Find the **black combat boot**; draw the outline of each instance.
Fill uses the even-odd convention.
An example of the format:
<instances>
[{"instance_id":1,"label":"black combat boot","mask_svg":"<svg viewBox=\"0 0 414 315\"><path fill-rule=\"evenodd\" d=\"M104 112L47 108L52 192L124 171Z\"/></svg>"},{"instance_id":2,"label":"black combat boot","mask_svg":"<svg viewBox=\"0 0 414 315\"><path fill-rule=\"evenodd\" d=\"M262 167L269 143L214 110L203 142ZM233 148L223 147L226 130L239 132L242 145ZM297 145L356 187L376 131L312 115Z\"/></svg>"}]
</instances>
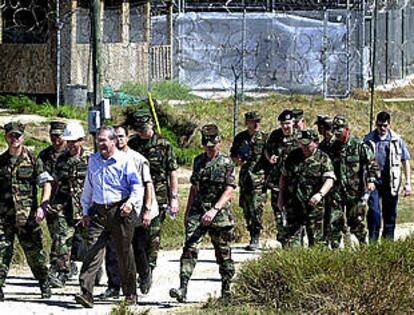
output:
<instances>
[{"instance_id":1,"label":"black combat boot","mask_svg":"<svg viewBox=\"0 0 414 315\"><path fill-rule=\"evenodd\" d=\"M226 280L222 280L222 284L221 299L223 303L228 303L230 300L231 296L230 285L230 281Z\"/></svg>"},{"instance_id":2,"label":"black combat boot","mask_svg":"<svg viewBox=\"0 0 414 315\"><path fill-rule=\"evenodd\" d=\"M259 244L260 230L254 230L250 232L251 237L249 245L247 245L245 249L248 251L254 251L259 249Z\"/></svg>"},{"instance_id":3,"label":"black combat boot","mask_svg":"<svg viewBox=\"0 0 414 315\"><path fill-rule=\"evenodd\" d=\"M60 278L60 274L58 272L54 272L49 274L48 279L49 283L52 288L63 288L65 284L64 284Z\"/></svg>"},{"instance_id":4,"label":"black combat boot","mask_svg":"<svg viewBox=\"0 0 414 315\"><path fill-rule=\"evenodd\" d=\"M177 289L173 288L169 291L170 297L174 298L180 303L186 302L187 288L188 284L188 280L183 278L181 278L180 281L180 288Z\"/></svg>"},{"instance_id":5,"label":"black combat boot","mask_svg":"<svg viewBox=\"0 0 414 315\"><path fill-rule=\"evenodd\" d=\"M3 289L4 288L0 287L0 302L3 302L4 300L4 296Z\"/></svg>"},{"instance_id":6,"label":"black combat boot","mask_svg":"<svg viewBox=\"0 0 414 315\"><path fill-rule=\"evenodd\" d=\"M52 294L49 282L48 280L43 280L39 281L39 284L41 292L41 298L44 299L50 298Z\"/></svg>"}]
</instances>

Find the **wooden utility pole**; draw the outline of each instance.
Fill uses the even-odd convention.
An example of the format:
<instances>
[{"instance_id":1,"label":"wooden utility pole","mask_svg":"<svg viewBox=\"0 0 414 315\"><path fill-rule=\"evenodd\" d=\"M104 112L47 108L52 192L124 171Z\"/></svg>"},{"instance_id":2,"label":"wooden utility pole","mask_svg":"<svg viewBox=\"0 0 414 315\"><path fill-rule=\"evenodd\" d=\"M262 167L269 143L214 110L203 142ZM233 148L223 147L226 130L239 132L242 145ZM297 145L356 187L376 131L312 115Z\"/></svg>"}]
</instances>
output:
<instances>
[{"instance_id":1,"label":"wooden utility pole","mask_svg":"<svg viewBox=\"0 0 414 315\"><path fill-rule=\"evenodd\" d=\"M151 1L147 0L145 7L146 25L146 27L145 38L148 44L147 56L148 60L148 65L147 70L148 68L147 83L147 90L150 91L152 90L152 51L151 47L152 47L151 43L152 39L151 32L152 27L151 22Z\"/></svg>"},{"instance_id":2,"label":"wooden utility pole","mask_svg":"<svg viewBox=\"0 0 414 315\"><path fill-rule=\"evenodd\" d=\"M91 37L92 43L91 47L92 51L92 60L93 76L93 80L94 106L97 106L100 102L102 98L101 83L101 64L102 66L101 57L101 0L90 0L91 18Z\"/></svg>"}]
</instances>

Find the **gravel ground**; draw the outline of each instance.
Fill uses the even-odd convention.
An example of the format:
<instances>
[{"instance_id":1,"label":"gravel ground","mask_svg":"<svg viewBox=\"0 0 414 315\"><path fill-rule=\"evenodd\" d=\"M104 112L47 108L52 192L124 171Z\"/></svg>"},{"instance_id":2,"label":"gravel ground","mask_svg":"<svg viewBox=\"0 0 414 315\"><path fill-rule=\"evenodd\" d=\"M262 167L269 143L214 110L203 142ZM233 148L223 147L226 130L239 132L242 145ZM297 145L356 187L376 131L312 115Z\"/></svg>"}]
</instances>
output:
<instances>
[{"instance_id":1,"label":"gravel ground","mask_svg":"<svg viewBox=\"0 0 414 315\"><path fill-rule=\"evenodd\" d=\"M181 250L163 251L159 255L158 265L154 273L153 287L147 296L139 295L139 304L131 308L137 312L149 310L151 314L163 314L172 313L183 307L188 307L205 301L211 296L219 296L221 285L220 277L212 247L200 250L198 263L188 288L188 300L185 305L179 304L168 296L171 287L179 287L179 261ZM118 304L118 300L104 301L95 300L94 309L85 309L74 302L74 295L79 293L79 283L77 278L70 281L64 289L54 289L52 298L44 300L40 299L40 291L28 268L13 269L9 274L4 290L6 299L0 306L0 314L60 314L64 313L72 315L85 314L108 314L114 305ZM246 244L238 244L233 246L233 257L238 268L241 262L258 257L261 252L248 252L243 249ZM396 238L403 238L414 231L414 224L400 224L396 233ZM262 248L272 248L277 246L277 242L269 240L262 243ZM105 285L101 285L95 288L94 294L98 295L106 289ZM106 275L101 282L106 285Z\"/></svg>"}]
</instances>

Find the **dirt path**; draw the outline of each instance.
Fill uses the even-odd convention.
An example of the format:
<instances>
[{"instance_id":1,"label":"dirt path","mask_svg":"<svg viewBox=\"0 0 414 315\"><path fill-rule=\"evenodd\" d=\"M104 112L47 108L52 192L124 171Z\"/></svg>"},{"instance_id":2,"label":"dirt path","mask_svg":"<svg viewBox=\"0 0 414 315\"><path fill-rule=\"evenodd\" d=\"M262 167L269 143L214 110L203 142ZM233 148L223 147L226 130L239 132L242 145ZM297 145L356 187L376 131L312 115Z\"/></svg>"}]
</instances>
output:
<instances>
[{"instance_id":1,"label":"dirt path","mask_svg":"<svg viewBox=\"0 0 414 315\"><path fill-rule=\"evenodd\" d=\"M72 279L64 289L54 289L52 298L45 300L40 299L40 291L29 270L26 268L22 270L11 270L4 289L6 301L0 304L0 314L26 314L86 314L108 314L117 301L96 301L94 309L84 309L75 303L74 295L79 293L79 283L77 279ZM139 312L151 308L151 314L158 313L169 313L181 306L169 297L169 289L179 285L179 261L181 250L162 251L159 258L158 266L155 270L153 286L149 294L145 296L139 295L139 305L133 308ZM199 261L189 285L188 301L186 305L206 301L210 295L215 296L220 294L221 282L218 267L215 262L214 251L208 248L200 250ZM233 256L237 265L246 260L259 256L261 252L247 252L241 247L233 247ZM105 275L102 281L105 285L96 287L94 294L100 294L105 290L106 280Z\"/></svg>"},{"instance_id":2,"label":"dirt path","mask_svg":"<svg viewBox=\"0 0 414 315\"><path fill-rule=\"evenodd\" d=\"M188 301L185 305L179 304L169 297L169 289L179 285L179 259L181 250L161 251L157 269L155 270L153 286L149 294L145 296L139 295L139 305L132 308L137 311L143 311L150 309L150 314L171 313L182 307L188 307L195 303L205 302L210 296L219 296L221 284L218 268L215 262L214 251L210 248L200 250L199 260L192 278L189 284ZM22 270L12 270L7 280L5 289L6 301L0 304L0 313L13 315L24 314L68 314L72 315L83 314L108 314L117 301L96 301L94 309L85 309L76 304L73 296L79 292L79 283L77 279L72 279L64 289L54 289L52 298L45 300L40 299L39 289L29 270L26 268ZM241 262L260 256L260 252L248 252L243 249L244 244L233 246L233 257L238 268ZM397 230L397 237L402 238L414 231L414 224L400 224ZM95 295L99 294L105 290L105 285L95 288ZM269 241L262 245L267 248L275 246L275 242ZM101 283L106 284L106 276Z\"/></svg>"}]
</instances>

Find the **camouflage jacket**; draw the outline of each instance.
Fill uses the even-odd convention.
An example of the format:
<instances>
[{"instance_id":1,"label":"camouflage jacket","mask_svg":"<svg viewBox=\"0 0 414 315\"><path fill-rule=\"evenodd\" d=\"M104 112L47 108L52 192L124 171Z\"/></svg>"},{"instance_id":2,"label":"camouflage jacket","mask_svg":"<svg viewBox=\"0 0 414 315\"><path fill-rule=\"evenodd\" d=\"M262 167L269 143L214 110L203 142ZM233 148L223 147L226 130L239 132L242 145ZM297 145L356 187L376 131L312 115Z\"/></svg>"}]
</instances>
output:
<instances>
[{"instance_id":1,"label":"camouflage jacket","mask_svg":"<svg viewBox=\"0 0 414 315\"><path fill-rule=\"evenodd\" d=\"M92 153L82 150L81 155L77 157L70 156L69 151L66 150L62 155L60 155L56 163L55 173L53 174L54 180L54 184L53 186L54 192L51 203L52 211L62 211L70 220L78 220L82 218L82 207L80 201L81 196L87 171L89 155Z\"/></svg>"},{"instance_id":2,"label":"camouflage jacket","mask_svg":"<svg viewBox=\"0 0 414 315\"><path fill-rule=\"evenodd\" d=\"M45 171L47 171L50 175L54 174L55 170L56 162L59 156L60 156L66 151L57 152L51 144L50 146L41 151L38 156L38 159L41 159L43 163Z\"/></svg>"},{"instance_id":3,"label":"camouflage jacket","mask_svg":"<svg viewBox=\"0 0 414 315\"><path fill-rule=\"evenodd\" d=\"M303 208L308 208L308 202L314 194L319 192L326 179L330 178L334 180L336 179L332 162L327 154L318 149L314 154L308 157L304 156L302 151L299 147L291 152L286 159L282 172L285 177L285 198L287 205L299 205Z\"/></svg>"},{"instance_id":4,"label":"camouflage jacket","mask_svg":"<svg viewBox=\"0 0 414 315\"><path fill-rule=\"evenodd\" d=\"M264 154L265 145L266 145L267 136L263 131L258 131L252 136L250 136L248 130L246 130L236 135L234 139L230 152L231 158L241 158L245 163L241 166L239 181L239 185L245 185L253 187L264 183L265 179L265 170L268 164Z\"/></svg>"},{"instance_id":5,"label":"camouflage jacket","mask_svg":"<svg viewBox=\"0 0 414 315\"><path fill-rule=\"evenodd\" d=\"M298 147L295 135L285 136L281 128L279 128L271 132L266 144L266 150L269 156L275 155L279 157L277 163L271 166L269 171L267 180L267 184L269 188L277 189L279 184L279 180L284 163L285 159L291 151Z\"/></svg>"},{"instance_id":6,"label":"camouflage jacket","mask_svg":"<svg viewBox=\"0 0 414 315\"><path fill-rule=\"evenodd\" d=\"M212 208L220 198L224 192L227 186L236 187L235 180L235 170L234 165L230 158L221 153L213 160L210 160L204 152L194 159L193 172L190 180L192 185L198 187L198 191L190 210L189 216L194 215L201 215ZM216 216L212 223L212 226L229 226L235 224L230 209L231 206L230 201Z\"/></svg>"},{"instance_id":7,"label":"camouflage jacket","mask_svg":"<svg viewBox=\"0 0 414 315\"><path fill-rule=\"evenodd\" d=\"M364 194L366 183L369 182L373 182L379 177L379 168L375 161L375 157L374 153L368 145L356 137L351 135L347 143L343 144L338 141L334 141L330 149L329 154L332 161L337 179L335 189L339 189L343 193L349 196L360 197Z\"/></svg>"},{"instance_id":8,"label":"camouflage jacket","mask_svg":"<svg viewBox=\"0 0 414 315\"><path fill-rule=\"evenodd\" d=\"M166 139L155 133L150 139L142 139L137 135L133 136L128 142L128 146L132 149L142 154L150 163L150 171L153 182L158 203L161 206L166 206L170 202L169 187L169 177L171 172L178 169L176 158L171 145Z\"/></svg>"},{"instance_id":9,"label":"camouflage jacket","mask_svg":"<svg viewBox=\"0 0 414 315\"><path fill-rule=\"evenodd\" d=\"M40 159L36 160L33 154L24 146L20 157L12 157L7 150L0 155L0 215L16 215L16 222L17 226L24 226L30 216L37 207L37 184L42 184L45 182L40 178L44 172L43 163Z\"/></svg>"}]
</instances>

